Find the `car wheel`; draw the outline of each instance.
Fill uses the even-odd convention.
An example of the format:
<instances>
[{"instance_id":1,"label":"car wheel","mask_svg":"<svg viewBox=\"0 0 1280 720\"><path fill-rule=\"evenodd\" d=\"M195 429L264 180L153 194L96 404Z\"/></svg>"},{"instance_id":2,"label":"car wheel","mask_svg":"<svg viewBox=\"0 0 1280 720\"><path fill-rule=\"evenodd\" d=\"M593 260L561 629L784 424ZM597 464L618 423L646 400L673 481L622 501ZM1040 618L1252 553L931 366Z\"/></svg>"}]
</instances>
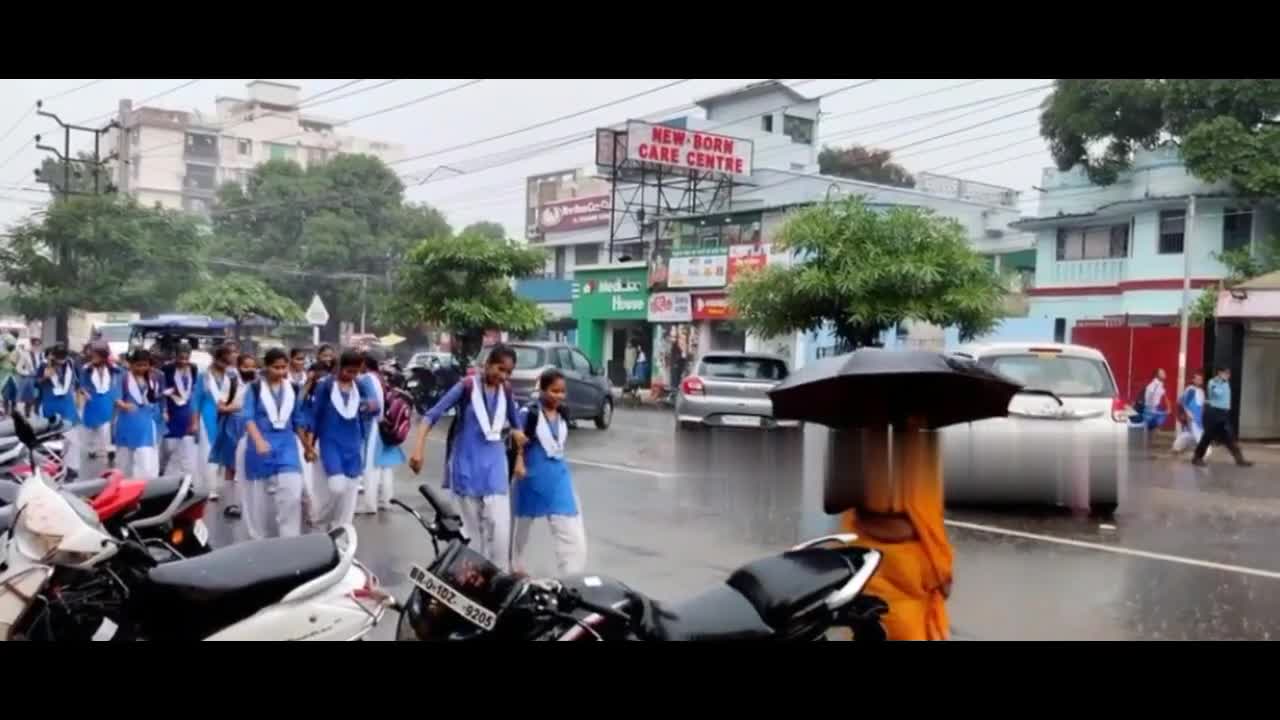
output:
<instances>
[{"instance_id":1,"label":"car wheel","mask_svg":"<svg viewBox=\"0 0 1280 720\"><path fill-rule=\"evenodd\" d=\"M594 420L596 427L601 430L605 430L610 427L613 415L613 404L612 399L606 398L602 404L600 413Z\"/></svg>"}]
</instances>

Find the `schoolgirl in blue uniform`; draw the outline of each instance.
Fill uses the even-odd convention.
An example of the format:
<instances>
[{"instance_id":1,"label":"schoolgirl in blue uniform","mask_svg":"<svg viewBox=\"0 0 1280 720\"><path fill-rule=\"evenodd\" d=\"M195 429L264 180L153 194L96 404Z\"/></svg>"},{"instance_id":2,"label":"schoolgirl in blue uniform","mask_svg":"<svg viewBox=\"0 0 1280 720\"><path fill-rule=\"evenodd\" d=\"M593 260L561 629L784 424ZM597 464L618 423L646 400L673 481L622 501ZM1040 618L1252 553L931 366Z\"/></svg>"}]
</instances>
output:
<instances>
[{"instance_id":1,"label":"schoolgirl in blue uniform","mask_svg":"<svg viewBox=\"0 0 1280 720\"><path fill-rule=\"evenodd\" d=\"M115 449L112 443L111 430L120 378L125 372L109 363L110 350L105 342L93 342L90 347L88 364L81 369L79 376L79 387L83 400L81 443L89 458L95 458L102 454L106 454L109 464L115 461Z\"/></svg>"},{"instance_id":2,"label":"schoolgirl in blue uniform","mask_svg":"<svg viewBox=\"0 0 1280 720\"><path fill-rule=\"evenodd\" d=\"M116 419L115 442L119 453L120 467L129 477L136 479L151 479L159 476L159 456L157 442L156 417L161 411L161 389L153 379L150 352L139 347L129 357L129 371L120 376L116 390Z\"/></svg>"},{"instance_id":3,"label":"schoolgirl in blue uniform","mask_svg":"<svg viewBox=\"0 0 1280 720\"><path fill-rule=\"evenodd\" d=\"M212 364L198 376L193 398L199 426L197 437L197 457L200 464L200 474L209 493L209 499L216 501L226 472L213 451L219 432L220 407L231 399L231 389L237 383L234 367L235 357L233 349L225 344L215 348Z\"/></svg>"},{"instance_id":4,"label":"schoolgirl in blue uniform","mask_svg":"<svg viewBox=\"0 0 1280 720\"><path fill-rule=\"evenodd\" d=\"M367 429L365 442L366 446L365 471L360 503L357 511L362 514L375 514L378 510L390 509L390 502L394 495L394 468L405 463L406 457L403 450L398 446L387 447L383 442L376 420ZM380 409L385 407L386 391L377 356L366 352L364 377L375 391Z\"/></svg>"},{"instance_id":5,"label":"schoolgirl in blue uniform","mask_svg":"<svg viewBox=\"0 0 1280 720\"><path fill-rule=\"evenodd\" d=\"M256 379L256 360L252 355L242 354L237 357L237 373L228 390L228 400L218 404L218 430L211 453L211 460L223 468L228 481L234 481L239 467L237 463L237 448L244 434L246 419L243 413L243 407L246 384Z\"/></svg>"},{"instance_id":6,"label":"schoolgirl in blue uniform","mask_svg":"<svg viewBox=\"0 0 1280 720\"><path fill-rule=\"evenodd\" d=\"M165 442L168 459L165 470L167 474L198 474L196 436L198 425L193 397L197 379L196 370L190 363L191 348L184 343L176 348L173 362L165 365L162 372L167 421L165 425Z\"/></svg>"},{"instance_id":7,"label":"schoolgirl in blue uniform","mask_svg":"<svg viewBox=\"0 0 1280 720\"><path fill-rule=\"evenodd\" d=\"M526 572L524 557L533 523L540 518L546 518L553 537L558 575L579 574L585 570L587 555L586 538L579 501L573 486L568 465L563 458L568 431L568 419L562 412L566 391L565 378L560 371L552 369L543 373L539 380L539 399L522 410L520 421L528 439L516 463L516 479L512 490L514 522L513 545L513 567L518 572Z\"/></svg>"},{"instance_id":8,"label":"schoolgirl in blue uniform","mask_svg":"<svg viewBox=\"0 0 1280 720\"><path fill-rule=\"evenodd\" d=\"M251 539L270 537L292 537L302 534L303 459L299 444L307 422L302 399L288 378L289 362L283 350L271 349L265 356L263 377L245 385L244 414L246 418L243 488L243 516Z\"/></svg>"},{"instance_id":9,"label":"schoolgirl in blue uniform","mask_svg":"<svg viewBox=\"0 0 1280 720\"><path fill-rule=\"evenodd\" d=\"M365 434L381 411L375 391L367 378L361 377L364 366L363 354L355 351L345 351L340 358L337 370L315 384L310 404L310 433L308 437L307 460L319 457L326 480L317 479L314 489L320 506L316 512L317 525L329 529L351 523L354 517L360 484L365 467Z\"/></svg>"},{"instance_id":10,"label":"schoolgirl in blue uniform","mask_svg":"<svg viewBox=\"0 0 1280 720\"><path fill-rule=\"evenodd\" d=\"M37 369L36 375L39 394L40 414L46 418L60 417L68 429L65 437L64 456L66 467L77 472L81 470L79 416L77 405L78 382L76 370L65 347L57 343L48 352L48 362Z\"/></svg>"}]
</instances>

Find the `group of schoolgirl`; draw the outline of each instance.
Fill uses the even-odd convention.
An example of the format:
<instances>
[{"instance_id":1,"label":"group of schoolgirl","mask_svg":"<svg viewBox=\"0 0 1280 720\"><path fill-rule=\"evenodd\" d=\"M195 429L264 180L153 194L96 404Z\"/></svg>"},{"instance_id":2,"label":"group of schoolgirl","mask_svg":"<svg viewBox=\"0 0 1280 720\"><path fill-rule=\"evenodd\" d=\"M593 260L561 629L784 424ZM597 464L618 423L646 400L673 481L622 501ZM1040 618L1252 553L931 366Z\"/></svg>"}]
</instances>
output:
<instances>
[{"instance_id":1,"label":"group of schoolgirl","mask_svg":"<svg viewBox=\"0 0 1280 720\"><path fill-rule=\"evenodd\" d=\"M566 391L565 377L557 370L548 370L538 379L538 399L523 408L517 408L508 381L516 360L513 349L499 345L490 351L481 374L459 381L426 413L410 454L409 466L416 473L421 471L429 431L451 410L458 409L450 428L444 458L444 487L452 494L463 520L463 530L470 540L470 545L501 569L527 572L526 557L532 526L537 519L545 519L551 531L558 572L563 575L583 572L588 555L580 501L575 491L564 453L570 422L564 403Z\"/></svg>"},{"instance_id":2,"label":"group of schoolgirl","mask_svg":"<svg viewBox=\"0 0 1280 720\"><path fill-rule=\"evenodd\" d=\"M133 350L123 368L112 362L105 342L90 345L88 362L77 368L64 348L57 345L47 353L47 365L38 369L42 415L62 417L71 427L66 442L67 467L80 471L80 447L84 446L91 456L104 452L127 476L144 479L160 476L162 447L166 474L188 473L200 479L214 501L228 484L234 485L249 538L300 535L305 519L311 528L325 530L352 522L362 490L373 512L391 501L391 468L405 460L399 447L386 447L377 428L386 390L374 359L356 351L347 351L335 362L333 348L321 346L315 363L307 369L304 351L268 350L259 369L257 359L230 340L215 348L211 367L201 372L190 363L190 347L179 344L171 361L157 368L149 350Z\"/></svg>"}]
</instances>

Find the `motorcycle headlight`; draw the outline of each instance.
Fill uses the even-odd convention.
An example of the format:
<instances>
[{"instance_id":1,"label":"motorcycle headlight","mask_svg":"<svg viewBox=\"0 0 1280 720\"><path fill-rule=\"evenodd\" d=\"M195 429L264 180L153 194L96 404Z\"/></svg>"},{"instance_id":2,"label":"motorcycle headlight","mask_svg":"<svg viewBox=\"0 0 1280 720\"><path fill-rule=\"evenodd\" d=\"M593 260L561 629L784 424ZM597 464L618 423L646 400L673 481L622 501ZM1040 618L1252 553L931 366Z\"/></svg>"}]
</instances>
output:
<instances>
[{"instance_id":1,"label":"motorcycle headlight","mask_svg":"<svg viewBox=\"0 0 1280 720\"><path fill-rule=\"evenodd\" d=\"M25 504L21 509L14 535L15 542L25 555L43 564L54 565L79 565L93 558L95 553L59 549L68 531L74 531L77 512L57 496L47 495L38 497Z\"/></svg>"}]
</instances>

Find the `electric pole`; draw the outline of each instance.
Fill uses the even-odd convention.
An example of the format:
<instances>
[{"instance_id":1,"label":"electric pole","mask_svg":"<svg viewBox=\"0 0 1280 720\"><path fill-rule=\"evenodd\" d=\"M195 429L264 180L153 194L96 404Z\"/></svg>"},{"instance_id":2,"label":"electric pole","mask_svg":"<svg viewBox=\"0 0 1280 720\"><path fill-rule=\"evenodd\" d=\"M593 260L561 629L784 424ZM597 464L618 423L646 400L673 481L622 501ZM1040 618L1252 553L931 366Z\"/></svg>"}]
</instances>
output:
<instances>
[{"instance_id":1,"label":"electric pole","mask_svg":"<svg viewBox=\"0 0 1280 720\"><path fill-rule=\"evenodd\" d=\"M61 151L56 147L41 144L41 135L35 135L36 148L54 154L62 166L62 184L58 186L55 179L42 177L39 169L35 169L37 179L48 184L52 193L65 199L72 195L99 195L104 191L99 177L104 163L116 157L114 152L104 159L101 155L101 137L113 128L120 128L114 119L102 128L94 128L65 123L55 114L43 110L43 101L37 101L37 114L54 120L63 129L63 147ZM92 133L94 137L94 151L92 160L81 159L72 157L71 138L73 131ZM72 162L91 166L94 181L92 194L72 189ZM55 322L55 340L65 344L68 340L68 317L70 309L64 306L57 311ZM65 238L58 241L57 261L59 272L68 272L74 260L70 254L70 244ZM106 191L111 193L114 189L108 181ZM76 172L76 178L81 174Z\"/></svg>"}]
</instances>

